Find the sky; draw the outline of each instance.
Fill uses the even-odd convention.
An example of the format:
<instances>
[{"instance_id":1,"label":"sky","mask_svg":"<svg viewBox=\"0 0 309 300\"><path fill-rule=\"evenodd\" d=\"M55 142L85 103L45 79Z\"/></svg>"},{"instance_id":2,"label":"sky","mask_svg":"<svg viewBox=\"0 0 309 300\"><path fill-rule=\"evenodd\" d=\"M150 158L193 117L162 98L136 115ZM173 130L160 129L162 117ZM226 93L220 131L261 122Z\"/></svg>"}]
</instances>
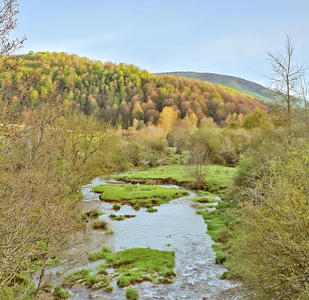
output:
<instances>
[{"instance_id":1,"label":"sky","mask_svg":"<svg viewBox=\"0 0 309 300\"><path fill-rule=\"evenodd\" d=\"M91 59L119 63L133 64L150 72L185 71L208 72L235 76L260 83L267 86L270 69L267 53L283 50L287 34L291 36L295 43L297 62L309 65L309 0L164 0L18 0L20 13L16 16L19 24L13 36L28 36L25 45L17 54L44 51L65 52L87 57Z\"/></svg>"}]
</instances>

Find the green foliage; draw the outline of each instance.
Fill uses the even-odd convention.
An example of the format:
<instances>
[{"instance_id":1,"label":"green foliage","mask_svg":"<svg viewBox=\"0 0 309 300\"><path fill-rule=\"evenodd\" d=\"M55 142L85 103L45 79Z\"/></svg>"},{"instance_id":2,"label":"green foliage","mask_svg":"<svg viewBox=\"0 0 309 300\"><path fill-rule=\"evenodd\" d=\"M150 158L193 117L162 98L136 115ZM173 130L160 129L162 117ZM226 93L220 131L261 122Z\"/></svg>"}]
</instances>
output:
<instances>
[{"instance_id":1,"label":"green foliage","mask_svg":"<svg viewBox=\"0 0 309 300\"><path fill-rule=\"evenodd\" d=\"M309 270L309 264L307 259L309 234L309 208L308 204L309 190L308 178L309 174L308 167L309 150L307 140L299 139L292 139L283 152L278 155L275 147L267 153L268 163L264 168L265 172L260 172L260 176L255 178L255 182L247 181L251 185L247 192L247 196L242 203L240 213L240 224L232 250L231 255L227 257L227 264L233 272L242 277L246 287L260 299L274 299L280 297L286 299L306 299L307 289L306 281ZM247 168L246 174L250 174L250 168Z\"/></svg>"},{"instance_id":2,"label":"green foliage","mask_svg":"<svg viewBox=\"0 0 309 300\"><path fill-rule=\"evenodd\" d=\"M138 205L144 207L148 205L159 205L168 202L174 198L181 197L188 194L188 192L184 190L173 188L167 188L151 185L121 185L117 186L101 185L93 188L93 191L101 194L100 196L101 200L112 202L118 202L122 204L128 204L132 206ZM111 216L115 218L115 215Z\"/></svg>"},{"instance_id":3,"label":"green foliage","mask_svg":"<svg viewBox=\"0 0 309 300\"><path fill-rule=\"evenodd\" d=\"M249 129L257 128L258 127L266 129L272 129L274 128L274 124L272 123L269 115L264 111L256 107L252 112L245 117L243 125L244 128Z\"/></svg>"},{"instance_id":4,"label":"green foliage","mask_svg":"<svg viewBox=\"0 0 309 300\"><path fill-rule=\"evenodd\" d=\"M126 292L126 298L129 299L134 300L138 300L139 298L139 292L135 289L127 289Z\"/></svg>"},{"instance_id":5,"label":"green foliage","mask_svg":"<svg viewBox=\"0 0 309 300\"><path fill-rule=\"evenodd\" d=\"M190 144L191 157L190 161L192 164L197 157L201 163L208 163L225 165L230 166L235 166L238 162L241 156L247 147L250 139L250 135L245 129L224 129L220 127L211 120L207 120L200 124L199 130L197 130L191 135L189 140Z\"/></svg>"},{"instance_id":6,"label":"green foliage","mask_svg":"<svg viewBox=\"0 0 309 300\"><path fill-rule=\"evenodd\" d=\"M223 264L225 262L227 255L226 253L222 251L218 251L216 254L216 256L215 260L217 264Z\"/></svg>"},{"instance_id":7,"label":"green foliage","mask_svg":"<svg viewBox=\"0 0 309 300\"><path fill-rule=\"evenodd\" d=\"M70 297L71 295L71 293L69 291L65 290L58 286L57 286L54 288L53 295L54 296L61 299L66 299Z\"/></svg>"}]
</instances>

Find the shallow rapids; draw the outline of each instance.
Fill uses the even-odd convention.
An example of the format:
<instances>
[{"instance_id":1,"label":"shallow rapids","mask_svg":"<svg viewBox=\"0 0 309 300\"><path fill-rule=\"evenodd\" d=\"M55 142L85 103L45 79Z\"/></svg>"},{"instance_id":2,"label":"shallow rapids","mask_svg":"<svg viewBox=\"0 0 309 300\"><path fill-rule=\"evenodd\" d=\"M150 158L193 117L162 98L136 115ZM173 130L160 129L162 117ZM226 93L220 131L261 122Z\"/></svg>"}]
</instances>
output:
<instances>
[{"instance_id":1,"label":"shallow rapids","mask_svg":"<svg viewBox=\"0 0 309 300\"><path fill-rule=\"evenodd\" d=\"M157 207L158 213L148 213L144 207L139 211L135 211L129 206L122 206L121 211L115 212L112 208L112 204L99 201L99 195L90 191L92 187L101 184L118 184L114 181L106 181L96 177L91 183L82 189L84 199L83 203L86 210L95 206L104 213L99 219L105 219L109 222L108 229L115 232L104 241L104 245L115 251L137 247L147 247L162 250L175 250L176 269L176 276L173 284L164 284L156 285L149 282L133 285L140 292L140 299L146 300L159 299L175 300L184 299L196 300L201 299L237 299L232 295L237 285L219 278L225 270L222 266L215 264L215 254L211 246L213 242L206 233L206 225L202 217L196 214L196 209L190 199L196 195L192 191L189 196L173 200L169 203ZM95 293L105 299L125 299L125 289L119 288L114 281L112 284L115 289L112 293L108 294L101 290L95 291L84 288L78 288L70 290L74 293L73 299L88 299L90 293ZM108 216L112 213L117 214L136 214L135 218L126 219L122 221L111 221ZM93 239L102 239L102 231L93 231Z\"/></svg>"}]
</instances>

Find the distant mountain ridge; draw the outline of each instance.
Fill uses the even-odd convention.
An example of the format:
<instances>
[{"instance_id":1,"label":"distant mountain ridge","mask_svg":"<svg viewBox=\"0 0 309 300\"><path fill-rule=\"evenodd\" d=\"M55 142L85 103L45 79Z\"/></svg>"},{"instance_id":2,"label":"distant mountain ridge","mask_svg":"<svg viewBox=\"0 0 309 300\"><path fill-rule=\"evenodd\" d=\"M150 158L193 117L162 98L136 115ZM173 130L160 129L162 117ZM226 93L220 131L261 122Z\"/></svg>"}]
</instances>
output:
<instances>
[{"instance_id":1,"label":"distant mountain ridge","mask_svg":"<svg viewBox=\"0 0 309 300\"><path fill-rule=\"evenodd\" d=\"M203 73L187 71L179 71L175 72L154 73L157 75L172 75L178 77L183 77L205 81L211 82L217 84L223 85L244 93L251 95L257 98L267 102L273 102L272 95L273 91L261 85L254 82L243 79L238 77L213 73Z\"/></svg>"}]
</instances>

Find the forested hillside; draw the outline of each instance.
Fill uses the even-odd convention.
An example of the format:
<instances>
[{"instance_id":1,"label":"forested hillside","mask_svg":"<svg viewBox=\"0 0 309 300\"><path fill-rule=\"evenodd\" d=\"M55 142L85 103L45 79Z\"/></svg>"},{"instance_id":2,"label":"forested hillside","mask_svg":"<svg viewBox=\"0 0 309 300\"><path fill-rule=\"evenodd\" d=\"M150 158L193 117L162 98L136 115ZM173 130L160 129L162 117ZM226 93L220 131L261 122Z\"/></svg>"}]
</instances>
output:
<instances>
[{"instance_id":1,"label":"forested hillside","mask_svg":"<svg viewBox=\"0 0 309 300\"><path fill-rule=\"evenodd\" d=\"M184 72L174 72L158 73L158 75L172 75L178 77L183 77L201 80L223 85L244 93L248 94L264 101L269 102L273 102L274 92L268 88L254 82L243 79L238 77L226 75L217 74L213 73L205 73L191 72L188 71Z\"/></svg>"},{"instance_id":2,"label":"forested hillside","mask_svg":"<svg viewBox=\"0 0 309 300\"><path fill-rule=\"evenodd\" d=\"M121 64L117 65L110 62L103 63L99 61L95 61L64 53L30 53L26 55L16 56L3 56L0 61L2 69L9 70L0 74L0 84L2 88L2 99L19 104L20 111L34 108L38 103L50 100L66 104L70 106L77 106L87 114L91 114L110 122L127 128L132 125L134 118L142 124L152 123L157 124L160 113L165 106L171 106L177 113L179 118L183 118L187 115L195 114L199 121L207 117L212 117L216 123L223 125L230 114L245 115L249 113L257 106L261 108L267 108L253 97L229 88L202 81L183 78L177 78L173 76L157 76L132 65Z\"/></svg>"}]
</instances>

